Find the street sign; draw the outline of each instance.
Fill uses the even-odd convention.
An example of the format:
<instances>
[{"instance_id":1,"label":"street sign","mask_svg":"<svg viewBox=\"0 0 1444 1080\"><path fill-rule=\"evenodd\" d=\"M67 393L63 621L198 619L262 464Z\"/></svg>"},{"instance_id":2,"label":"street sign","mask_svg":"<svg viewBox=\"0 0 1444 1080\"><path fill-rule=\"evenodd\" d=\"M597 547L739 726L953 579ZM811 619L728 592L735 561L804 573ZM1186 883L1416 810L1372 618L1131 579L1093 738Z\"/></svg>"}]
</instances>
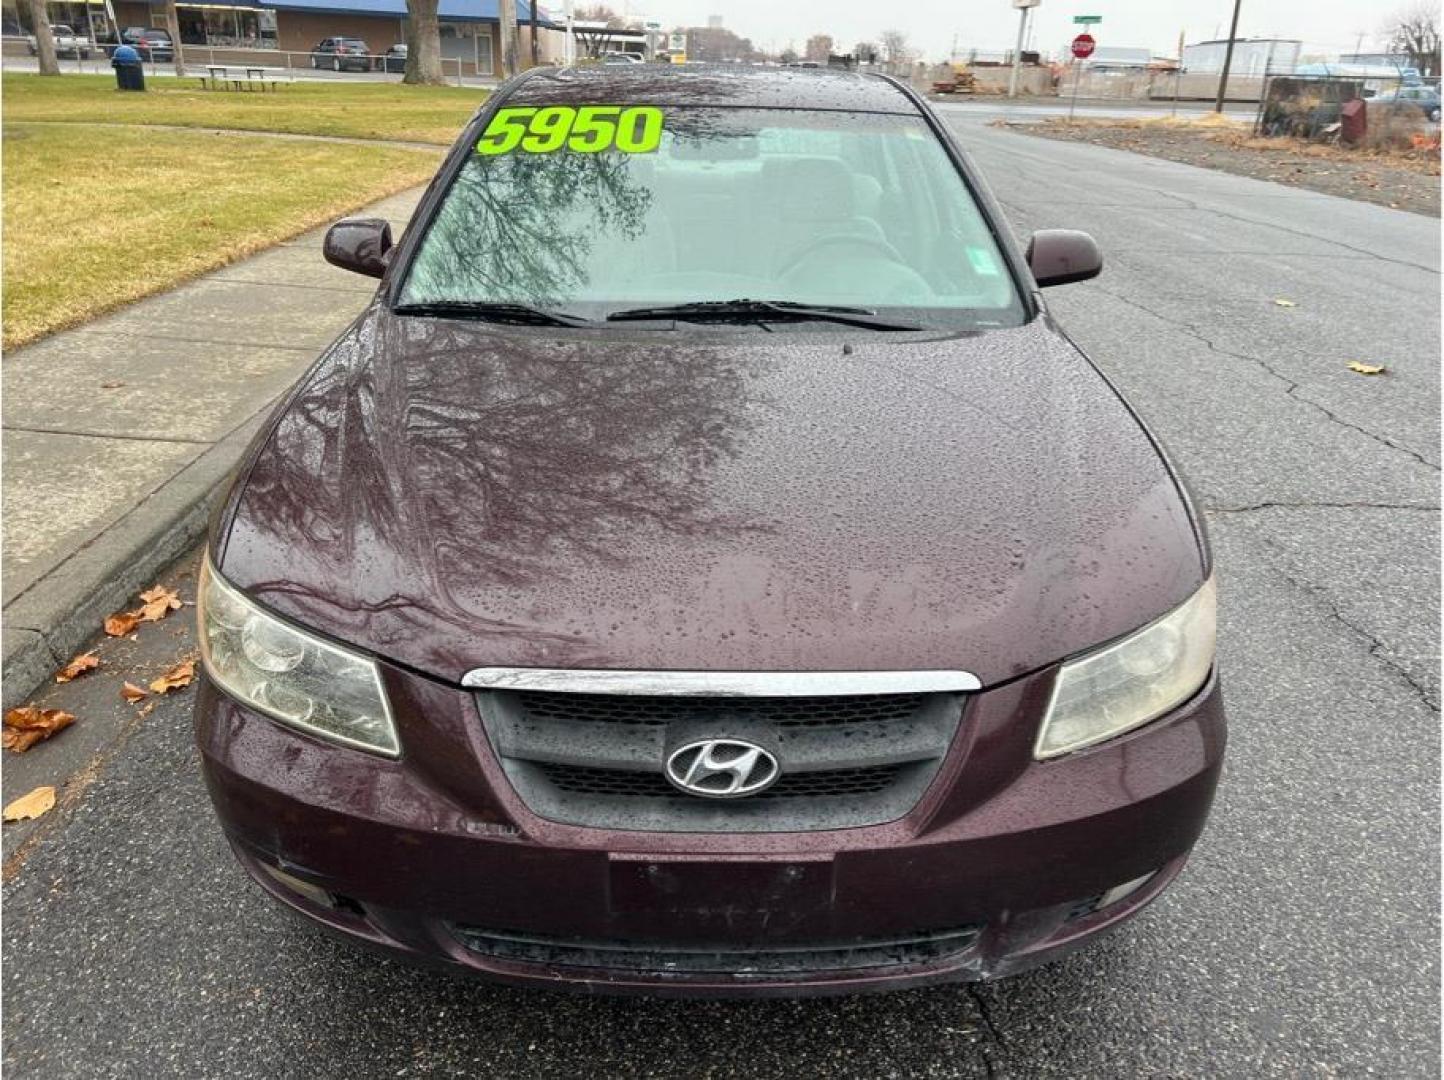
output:
<instances>
[{"instance_id":1,"label":"street sign","mask_svg":"<svg viewBox=\"0 0 1444 1080\"><path fill-rule=\"evenodd\" d=\"M1016 9L1030 8L1040 6L1042 0L1013 0L1012 6Z\"/></svg>"},{"instance_id":2,"label":"street sign","mask_svg":"<svg viewBox=\"0 0 1444 1080\"><path fill-rule=\"evenodd\" d=\"M1071 42L1071 51L1073 56L1078 59L1085 59L1094 53L1096 45L1095 39L1089 33L1081 33Z\"/></svg>"},{"instance_id":3,"label":"street sign","mask_svg":"<svg viewBox=\"0 0 1444 1080\"><path fill-rule=\"evenodd\" d=\"M1076 24L1088 25L1101 23L1103 17L1095 15L1079 15L1073 17L1072 22Z\"/></svg>"}]
</instances>

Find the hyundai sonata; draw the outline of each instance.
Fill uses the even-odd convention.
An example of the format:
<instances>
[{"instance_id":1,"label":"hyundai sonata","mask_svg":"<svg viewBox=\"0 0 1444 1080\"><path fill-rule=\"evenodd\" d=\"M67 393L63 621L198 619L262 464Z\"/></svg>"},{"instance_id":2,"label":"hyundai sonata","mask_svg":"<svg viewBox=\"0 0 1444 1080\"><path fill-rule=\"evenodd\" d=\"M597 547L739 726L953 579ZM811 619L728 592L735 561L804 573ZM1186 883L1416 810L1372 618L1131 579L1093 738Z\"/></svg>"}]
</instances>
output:
<instances>
[{"instance_id":1,"label":"hyundai sonata","mask_svg":"<svg viewBox=\"0 0 1444 1080\"><path fill-rule=\"evenodd\" d=\"M836 71L650 66L536 71L504 85L466 126L397 245L382 220L342 221L326 236L326 259L381 282L363 312L298 383L257 438L212 526L199 603L205 674L196 717L204 770L219 818L243 868L279 901L345 936L516 983L681 994L840 992L1003 975L1055 956L1136 914L1177 877L1204 825L1221 767L1226 728L1214 664L1215 591L1203 525L1174 469L1130 408L1048 315L1040 289L1097 275L1102 258L1086 234L1044 230L1020 246L959 143L915 93L885 78Z\"/></svg>"}]
</instances>

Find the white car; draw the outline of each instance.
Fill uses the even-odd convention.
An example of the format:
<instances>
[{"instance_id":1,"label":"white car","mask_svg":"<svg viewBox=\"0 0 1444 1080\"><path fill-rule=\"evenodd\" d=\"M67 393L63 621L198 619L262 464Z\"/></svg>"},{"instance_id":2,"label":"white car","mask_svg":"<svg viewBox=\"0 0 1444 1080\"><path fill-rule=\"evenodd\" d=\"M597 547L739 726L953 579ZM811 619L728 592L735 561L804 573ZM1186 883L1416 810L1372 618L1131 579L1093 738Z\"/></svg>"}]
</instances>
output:
<instances>
[{"instance_id":1,"label":"white car","mask_svg":"<svg viewBox=\"0 0 1444 1080\"><path fill-rule=\"evenodd\" d=\"M91 52L89 40L78 36L72 28L63 24L51 24L50 28L57 56L85 59L89 59ZM36 37L32 34L27 36L27 45L30 56L38 56L38 45Z\"/></svg>"},{"instance_id":2,"label":"white car","mask_svg":"<svg viewBox=\"0 0 1444 1080\"><path fill-rule=\"evenodd\" d=\"M604 52L600 57L602 64L640 64L645 62L643 57L633 54L618 51Z\"/></svg>"}]
</instances>

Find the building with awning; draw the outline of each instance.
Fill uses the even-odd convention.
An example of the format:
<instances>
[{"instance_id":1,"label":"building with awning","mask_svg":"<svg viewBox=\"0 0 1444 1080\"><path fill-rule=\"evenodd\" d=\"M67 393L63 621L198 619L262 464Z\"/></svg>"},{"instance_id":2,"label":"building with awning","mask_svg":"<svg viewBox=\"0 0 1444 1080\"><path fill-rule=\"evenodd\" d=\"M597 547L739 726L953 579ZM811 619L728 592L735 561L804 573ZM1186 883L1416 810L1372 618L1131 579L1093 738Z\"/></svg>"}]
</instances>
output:
<instances>
[{"instance_id":1,"label":"building with awning","mask_svg":"<svg viewBox=\"0 0 1444 1080\"><path fill-rule=\"evenodd\" d=\"M176 0L181 44L213 48L307 53L327 37L345 37L363 40L374 55L406 40L406 0ZM496 74L498 0L440 0L438 12L443 60L460 61L467 73ZM82 34L91 27L99 39L110 31L104 0L49 0L50 21L70 25ZM167 27L164 0L110 0L118 27ZM555 43L548 41L561 27L538 5L536 23L543 57L560 51L560 33ZM523 57L530 55L531 0L515 0ZM13 0L5 0L6 18L28 27L28 3L16 10Z\"/></svg>"}]
</instances>

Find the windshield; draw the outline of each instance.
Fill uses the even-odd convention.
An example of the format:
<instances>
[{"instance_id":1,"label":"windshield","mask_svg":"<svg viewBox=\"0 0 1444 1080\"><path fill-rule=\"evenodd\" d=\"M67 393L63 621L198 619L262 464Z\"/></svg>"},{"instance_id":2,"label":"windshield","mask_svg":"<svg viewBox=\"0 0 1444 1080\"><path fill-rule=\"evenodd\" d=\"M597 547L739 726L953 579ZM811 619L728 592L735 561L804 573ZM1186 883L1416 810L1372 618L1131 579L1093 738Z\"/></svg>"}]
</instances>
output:
<instances>
[{"instance_id":1,"label":"windshield","mask_svg":"<svg viewBox=\"0 0 1444 1080\"><path fill-rule=\"evenodd\" d=\"M743 299L855 307L904 314L923 326L964 329L1019 324L1025 315L998 248L961 175L922 118L881 114L757 109L664 108L660 142L652 152L624 152L613 145L600 152L581 152L534 136L509 152L471 154L448 191L410 266L400 304L471 303L522 304L594 318L631 308Z\"/></svg>"}]
</instances>

